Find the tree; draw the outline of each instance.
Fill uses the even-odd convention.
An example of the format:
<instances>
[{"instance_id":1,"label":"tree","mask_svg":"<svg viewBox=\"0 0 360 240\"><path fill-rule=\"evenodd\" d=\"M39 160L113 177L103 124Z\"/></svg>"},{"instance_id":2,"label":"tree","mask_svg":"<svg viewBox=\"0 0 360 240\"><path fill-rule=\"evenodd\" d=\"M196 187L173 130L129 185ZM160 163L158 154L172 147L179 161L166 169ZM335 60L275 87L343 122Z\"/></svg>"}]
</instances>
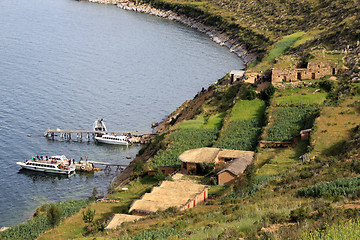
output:
<instances>
[{"instance_id":1,"label":"tree","mask_svg":"<svg viewBox=\"0 0 360 240\"><path fill-rule=\"evenodd\" d=\"M84 210L82 213L83 217L83 221L86 223L90 223L89 224L93 222L95 214L95 209L93 212L90 208L85 212Z\"/></svg>"},{"instance_id":2,"label":"tree","mask_svg":"<svg viewBox=\"0 0 360 240\"><path fill-rule=\"evenodd\" d=\"M60 222L62 213L61 209L58 208L55 204L51 204L50 207L47 212L47 218L51 226L53 227L55 226Z\"/></svg>"}]
</instances>

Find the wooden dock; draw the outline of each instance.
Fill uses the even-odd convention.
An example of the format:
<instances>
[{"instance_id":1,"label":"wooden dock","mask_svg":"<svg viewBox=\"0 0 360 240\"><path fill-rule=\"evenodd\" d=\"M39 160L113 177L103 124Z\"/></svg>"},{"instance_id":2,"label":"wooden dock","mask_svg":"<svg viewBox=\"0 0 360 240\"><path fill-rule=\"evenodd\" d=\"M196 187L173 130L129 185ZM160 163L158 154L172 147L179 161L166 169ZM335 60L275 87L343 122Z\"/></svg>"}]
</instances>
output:
<instances>
[{"instance_id":1,"label":"wooden dock","mask_svg":"<svg viewBox=\"0 0 360 240\"><path fill-rule=\"evenodd\" d=\"M50 138L54 140L55 136L59 136L61 140L68 140L68 141L72 140L73 135L76 135L76 140L81 141L83 140L83 136L87 141L89 141L94 138L96 134L109 134L122 135L126 135L134 137L151 137L157 135L156 133L142 132L120 131L105 131L83 130L73 130L49 129L44 132L44 136Z\"/></svg>"},{"instance_id":2,"label":"wooden dock","mask_svg":"<svg viewBox=\"0 0 360 240\"><path fill-rule=\"evenodd\" d=\"M123 171L127 166L127 165L112 163L102 162L92 161L88 161L88 163L92 164L96 165L94 164L101 165L105 165L105 169L103 170L110 170L111 165L112 166L116 166L117 167L116 170L120 170Z\"/></svg>"}]
</instances>

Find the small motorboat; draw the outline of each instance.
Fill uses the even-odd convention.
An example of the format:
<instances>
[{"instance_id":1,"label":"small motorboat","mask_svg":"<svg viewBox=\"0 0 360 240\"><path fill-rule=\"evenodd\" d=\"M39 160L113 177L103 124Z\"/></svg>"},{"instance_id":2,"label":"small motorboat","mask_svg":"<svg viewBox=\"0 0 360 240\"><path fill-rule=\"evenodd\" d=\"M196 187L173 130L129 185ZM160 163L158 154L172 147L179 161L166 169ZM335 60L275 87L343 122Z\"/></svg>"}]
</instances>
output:
<instances>
[{"instance_id":1,"label":"small motorboat","mask_svg":"<svg viewBox=\"0 0 360 240\"><path fill-rule=\"evenodd\" d=\"M111 144L123 145L127 145L132 144L127 136L121 136L109 134L105 134L100 136L95 136L95 141L100 143Z\"/></svg>"}]
</instances>

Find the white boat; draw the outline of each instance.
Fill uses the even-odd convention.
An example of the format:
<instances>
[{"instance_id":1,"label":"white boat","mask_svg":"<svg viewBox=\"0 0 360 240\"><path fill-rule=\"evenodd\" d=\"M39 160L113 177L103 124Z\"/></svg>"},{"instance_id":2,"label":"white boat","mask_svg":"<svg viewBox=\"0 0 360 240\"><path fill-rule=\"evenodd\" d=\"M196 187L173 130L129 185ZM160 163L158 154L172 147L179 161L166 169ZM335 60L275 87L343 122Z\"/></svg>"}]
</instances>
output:
<instances>
[{"instance_id":1,"label":"white boat","mask_svg":"<svg viewBox=\"0 0 360 240\"><path fill-rule=\"evenodd\" d=\"M31 160L27 160L24 162L18 162L16 163L25 169L42 172L49 173L64 174L68 175L75 172L75 165L71 165L71 159L69 160L63 155L59 156L53 156L48 158L46 157L40 157L32 158Z\"/></svg>"},{"instance_id":2,"label":"white boat","mask_svg":"<svg viewBox=\"0 0 360 240\"><path fill-rule=\"evenodd\" d=\"M100 136L95 136L96 143L97 142L108 144L126 145L132 144L127 136L122 136L107 134L105 134Z\"/></svg>"}]
</instances>

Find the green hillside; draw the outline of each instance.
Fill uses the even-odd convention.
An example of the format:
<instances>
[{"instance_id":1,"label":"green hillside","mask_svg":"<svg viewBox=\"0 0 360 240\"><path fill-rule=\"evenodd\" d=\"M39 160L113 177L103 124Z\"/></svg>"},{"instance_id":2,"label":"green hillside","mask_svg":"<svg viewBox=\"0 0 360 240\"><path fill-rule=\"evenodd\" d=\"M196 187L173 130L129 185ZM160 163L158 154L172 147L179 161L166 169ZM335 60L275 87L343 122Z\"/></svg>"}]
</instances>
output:
<instances>
[{"instance_id":1,"label":"green hillside","mask_svg":"<svg viewBox=\"0 0 360 240\"><path fill-rule=\"evenodd\" d=\"M176 109L169 117L160 124L161 133L144 146L126 170L118 176L110 187L105 201L95 201L96 188L89 201L64 202L57 205L63 213L59 219L59 225L53 227L49 222L49 204L44 205L36 210L32 219L21 225L0 232L0 239L215 239L355 239L359 237L360 201L360 47L356 47L356 41L360 39L359 1L353 0L318 1L314 0L258 0L254 1L246 0L143 0L158 8L176 11L224 31L245 44L247 49L258 54L259 58L247 68L247 75L265 73L274 66L291 66L308 57L339 63L339 73L335 76L328 76L318 79L300 81L300 85L284 84L276 89L272 86L256 91L257 84L241 82L231 83L228 75ZM165 177L157 168L163 166L180 167L178 156L184 151L202 147L214 147L255 151L254 162L237 178L235 183L222 186L216 184L216 175L224 165L203 166L202 176L186 175L181 178L210 186L208 201L185 211L172 207L131 223L125 222L116 230L103 229L115 213L128 213L131 203L158 185ZM301 138L298 133L305 129L311 129L310 139ZM265 143L292 143L288 146L261 145ZM345 48L346 44L352 45L349 52L331 51ZM148 172L157 172L153 176Z\"/></svg>"}]
</instances>

